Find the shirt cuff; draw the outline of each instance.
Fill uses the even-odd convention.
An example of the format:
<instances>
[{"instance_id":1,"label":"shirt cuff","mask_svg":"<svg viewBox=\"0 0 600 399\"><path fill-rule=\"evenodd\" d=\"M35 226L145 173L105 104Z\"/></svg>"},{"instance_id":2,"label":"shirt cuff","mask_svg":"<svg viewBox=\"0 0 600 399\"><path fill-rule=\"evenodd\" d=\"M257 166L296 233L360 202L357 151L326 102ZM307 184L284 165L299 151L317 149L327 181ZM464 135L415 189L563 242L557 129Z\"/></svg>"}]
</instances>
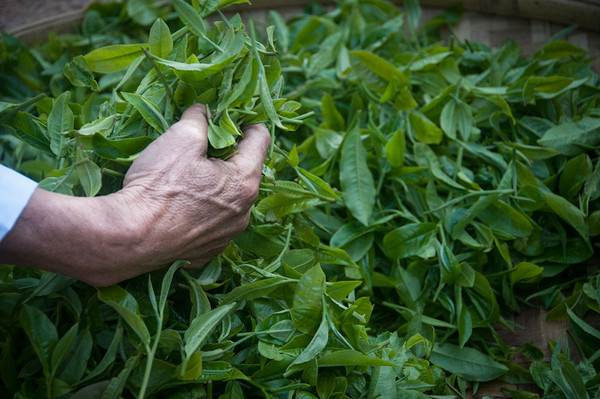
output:
<instances>
[{"instance_id":1,"label":"shirt cuff","mask_svg":"<svg viewBox=\"0 0 600 399\"><path fill-rule=\"evenodd\" d=\"M0 164L0 242L4 238L7 233L13 228L17 220L31 197L37 186L36 182Z\"/></svg>"}]
</instances>

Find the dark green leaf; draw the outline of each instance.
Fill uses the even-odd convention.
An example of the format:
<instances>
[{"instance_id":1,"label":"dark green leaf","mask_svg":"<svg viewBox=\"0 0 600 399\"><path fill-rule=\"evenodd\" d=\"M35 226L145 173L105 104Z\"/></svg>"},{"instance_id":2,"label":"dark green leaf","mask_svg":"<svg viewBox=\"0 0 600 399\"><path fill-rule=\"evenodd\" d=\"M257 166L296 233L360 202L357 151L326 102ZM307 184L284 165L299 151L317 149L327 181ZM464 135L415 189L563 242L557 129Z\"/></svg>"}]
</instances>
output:
<instances>
[{"instance_id":1,"label":"dark green leaf","mask_svg":"<svg viewBox=\"0 0 600 399\"><path fill-rule=\"evenodd\" d=\"M376 193L373 178L367 164L367 153L362 142L359 128L356 126L348 132L344 141L340 163L340 177L341 187L344 192L344 198L348 208L356 219L365 225L368 225L373 211Z\"/></svg>"}]
</instances>

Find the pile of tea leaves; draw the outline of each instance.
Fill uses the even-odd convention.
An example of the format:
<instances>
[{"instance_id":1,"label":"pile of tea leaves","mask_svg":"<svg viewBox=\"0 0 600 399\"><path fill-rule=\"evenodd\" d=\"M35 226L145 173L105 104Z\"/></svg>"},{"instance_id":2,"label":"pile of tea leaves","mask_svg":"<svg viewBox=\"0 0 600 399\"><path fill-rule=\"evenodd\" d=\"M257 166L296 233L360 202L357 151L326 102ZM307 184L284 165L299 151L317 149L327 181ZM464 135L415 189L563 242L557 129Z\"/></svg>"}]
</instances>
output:
<instances>
[{"instance_id":1,"label":"pile of tea leaves","mask_svg":"<svg viewBox=\"0 0 600 399\"><path fill-rule=\"evenodd\" d=\"M497 49L453 37L445 44L440 33L460 20L460 9L450 9L422 25L419 2L407 0L403 11L385 0L341 0L330 10L316 4L286 21L272 10L265 25L222 14L219 9L242 0L175 0L170 4L133 0L122 3L91 4L78 34L55 36L30 48L5 33L0 44L0 162L39 181L42 189L78 196L104 195L117 191L131 162L194 102L208 105L210 156L226 159L235 153L243 125L264 122L275 139L264 166L264 177L248 228L202 270L187 270L183 259L164 270L98 290L64 275L0 264L0 396L20 398L428 398L469 397L486 381L501 380L514 398L587 398L600 396L600 278L597 272L600 228L600 84L586 51L556 36L529 58L521 58L518 46L510 40ZM562 340L549 342L551 358L531 343L518 347L502 339L499 329L519 329L509 319L527 307L547 308L549 320L570 320L570 329ZM530 360L526 368L514 362L517 354Z\"/></svg>"}]
</instances>

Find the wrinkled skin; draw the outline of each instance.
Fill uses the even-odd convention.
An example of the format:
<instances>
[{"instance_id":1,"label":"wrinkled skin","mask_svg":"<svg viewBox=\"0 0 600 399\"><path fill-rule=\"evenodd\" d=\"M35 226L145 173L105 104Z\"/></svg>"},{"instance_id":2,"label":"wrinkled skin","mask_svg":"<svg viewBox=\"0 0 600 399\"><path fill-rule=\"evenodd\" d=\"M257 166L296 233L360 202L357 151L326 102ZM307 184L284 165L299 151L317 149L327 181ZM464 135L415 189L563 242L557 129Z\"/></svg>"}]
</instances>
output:
<instances>
[{"instance_id":1,"label":"wrinkled skin","mask_svg":"<svg viewBox=\"0 0 600 399\"><path fill-rule=\"evenodd\" d=\"M14 227L0 244L0 262L36 267L70 276L96 286L107 286L168 265L178 259L190 260L192 268L202 266L212 257L225 249L231 239L244 230L249 220L251 207L256 199L261 178L262 168L271 138L263 125L255 125L244 128L244 138L239 145L239 152L227 161L207 158L207 124L205 108L194 104L184 112L181 119L141 153L131 166L125 178L123 189L111 195L92 198L72 197L37 189Z\"/></svg>"}]
</instances>

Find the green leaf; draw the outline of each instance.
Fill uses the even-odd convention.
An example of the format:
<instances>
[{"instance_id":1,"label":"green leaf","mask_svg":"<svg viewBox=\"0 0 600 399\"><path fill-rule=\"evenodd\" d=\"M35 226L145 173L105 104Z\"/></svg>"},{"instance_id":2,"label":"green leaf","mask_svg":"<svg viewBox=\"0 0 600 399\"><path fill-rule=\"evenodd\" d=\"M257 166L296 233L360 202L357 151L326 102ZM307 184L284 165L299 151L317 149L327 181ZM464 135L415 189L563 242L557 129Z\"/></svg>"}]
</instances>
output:
<instances>
[{"instance_id":1,"label":"green leaf","mask_svg":"<svg viewBox=\"0 0 600 399\"><path fill-rule=\"evenodd\" d=\"M9 120L12 126L4 125L0 125L0 132L3 134L13 134L21 140L32 147L48 154L54 154L50 147L50 141L32 115L25 112L19 111Z\"/></svg>"},{"instance_id":2,"label":"green leaf","mask_svg":"<svg viewBox=\"0 0 600 399\"><path fill-rule=\"evenodd\" d=\"M585 152L589 149L600 144L600 118L584 117L576 122L569 121L548 129L538 143L544 147L550 148L555 150L566 156L575 156Z\"/></svg>"},{"instance_id":3,"label":"green leaf","mask_svg":"<svg viewBox=\"0 0 600 399\"><path fill-rule=\"evenodd\" d=\"M588 221L590 236L593 237L600 235L600 210L598 210L589 215L588 220Z\"/></svg>"},{"instance_id":4,"label":"green leaf","mask_svg":"<svg viewBox=\"0 0 600 399\"><path fill-rule=\"evenodd\" d=\"M325 291L325 275L318 264L303 274L298 283L295 291L293 303L293 307L312 306L320 306L322 301L323 295Z\"/></svg>"},{"instance_id":5,"label":"green leaf","mask_svg":"<svg viewBox=\"0 0 600 399\"><path fill-rule=\"evenodd\" d=\"M434 364L453 374L455 374L469 381L490 381L503 375L508 371L507 367L495 361L489 356L473 348L460 348L454 345L448 344L439 345L435 344L430 360Z\"/></svg>"},{"instance_id":6,"label":"green leaf","mask_svg":"<svg viewBox=\"0 0 600 399\"><path fill-rule=\"evenodd\" d=\"M78 323L75 323L55 345L52 351L50 369L52 374L54 375L56 371L66 357L74 343L78 333L79 325Z\"/></svg>"},{"instance_id":7,"label":"green leaf","mask_svg":"<svg viewBox=\"0 0 600 399\"><path fill-rule=\"evenodd\" d=\"M571 308L567 305L565 308L569 317L571 320L572 324L576 326L575 330L577 335L592 348L597 348L600 343L600 331L596 329L582 319L573 312Z\"/></svg>"},{"instance_id":8,"label":"green leaf","mask_svg":"<svg viewBox=\"0 0 600 399\"><path fill-rule=\"evenodd\" d=\"M200 315L191 322L189 327L184 334L185 347L184 347L186 358L189 358L196 350L201 348L219 323L236 307L236 303L230 303L232 304L222 305L206 313Z\"/></svg>"},{"instance_id":9,"label":"green leaf","mask_svg":"<svg viewBox=\"0 0 600 399\"><path fill-rule=\"evenodd\" d=\"M341 132L345 130L345 122L342 116L336 107L333 99L330 94L324 92L321 102L321 111L322 113L328 128L336 131Z\"/></svg>"},{"instance_id":10,"label":"green leaf","mask_svg":"<svg viewBox=\"0 0 600 399\"><path fill-rule=\"evenodd\" d=\"M101 374L113 364L116 357L116 354L122 339L123 333L123 326L119 323L116 329L112 339L109 346L100 362L81 382L85 382L93 379L97 376Z\"/></svg>"},{"instance_id":11,"label":"green leaf","mask_svg":"<svg viewBox=\"0 0 600 399\"><path fill-rule=\"evenodd\" d=\"M329 324L327 320L327 311L324 305L323 307L321 321L319 327L310 342L299 355L292 362L288 367L288 371L293 365L302 364L308 362L315 358L325 347L327 345L329 333Z\"/></svg>"},{"instance_id":12,"label":"green leaf","mask_svg":"<svg viewBox=\"0 0 600 399\"><path fill-rule=\"evenodd\" d=\"M411 256L427 256L433 247L433 243L438 226L434 223L413 223L398 228L384 236L383 244L387 254L393 259L402 259Z\"/></svg>"},{"instance_id":13,"label":"green leaf","mask_svg":"<svg viewBox=\"0 0 600 399\"><path fill-rule=\"evenodd\" d=\"M404 163L406 144L404 133L402 130L397 130L393 135L391 139L386 143L385 148L385 153L388 160L393 167L401 167Z\"/></svg>"},{"instance_id":14,"label":"green leaf","mask_svg":"<svg viewBox=\"0 0 600 399\"><path fill-rule=\"evenodd\" d=\"M58 336L56 328L47 316L43 312L38 309L25 304L21 310L20 321L22 326L42 365L46 377L50 377L52 361L52 355L58 341Z\"/></svg>"},{"instance_id":15,"label":"green leaf","mask_svg":"<svg viewBox=\"0 0 600 399\"><path fill-rule=\"evenodd\" d=\"M406 12L409 25L412 32L415 33L418 26L421 18L422 12L421 7L418 0L405 0L404 5Z\"/></svg>"},{"instance_id":16,"label":"green leaf","mask_svg":"<svg viewBox=\"0 0 600 399\"><path fill-rule=\"evenodd\" d=\"M510 279L511 285L520 282L528 282L534 279L539 276L543 272L543 268L534 264L527 262L521 262L515 266L514 271L512 271L510 275Z\"/></svg>"},{"instance_id":17,"label":"green leaf","mask_svg":"<svg viewBox=\"0 0 600 399\"><path fill-rule=\"evenodd\" d=\"M103 47L92 51L84 56L85 60L89 66L92 72L103 73L109 73L118 71L127 67L139 57L143 55L142 47L147 46L144 44L120 44Z\"/></svg>"},{"instance_id":18,"label":"green leaf","mask_svg":"<svg viewBox=\"0 0 600 399\"><path fill-rule=\"evenodd\" d=\"M92 353L92 349L94 345L94 341L89 330L83 330L78 336L78 342L74 342L66 356L69 361L65 363L57 377L60 380L70 385L78 384L82 379L83 375L88 371L87 365Z\"/></svg>"},{"instance_id":19,"label":"green leaf","mask_svg":"<svg viewBox=\"0 0 600 399\"><path fill-rule=\"evenodd\" d=\"M586 240L589 238L589 233L588 224L586 223L585 216L581 210L562 197L551 193L545 193L546 201L547 206L553 211L562 219L574 228L578 232L580 236Z\"/></svg>"},{"instance_id":20,"label":"green leaf","mask_svg":"<svg viewBox=\"0 0 600 399\"><path fill-rule=\"evenodd\" d=\"M281 15L275 10L269 10L268 19L270 24L272 24L275 28L276 45L281 48L285 52L287 52L289 45L289 32L284 20Z\"/></svg>"},{"instance_id":21,"label":"green leaf","mask_svg":"<svg viewBox=\"0 0 600 399\"><path fill-rule=\"evenodd\" d=\"M87 197L91 197L95 196L101 188L102 184L102 174L100 169L94 162L89 159L84 159L74 167L77 173L81 184Z\"/></svg>"},{"instance_id":22,"label":"green leaf","mask_svg":"<svg viewBox=\"0 0 600 399\"><path fill-rule=\"evenodd\" d=\"M576 88L586 83L587 78L581 79L575 79L562 76L554 76L542 77L534 76L528 78L524 88L524 97L532 94L539 98L546 99L553 99L568 91Z\"/></svg>"},{"instance_id":23,"label":"green leaf","mask_svg":"<svg viewBox=\"0 0 600 399\"><path fill-rule=\"evenodd\" d=\"M375 197L376 193L374 181L371 173L367 164L367 152L362 143L359 126L356 126L347 133L342 148L342 153L340 163L340 179L341 187L344 193L343 197L349 210L355 218L365 225L369 224L375 202Z\"/></svg>"},{"instance_id":24,"label":"green leaf","mask_svg":"<svg viewBox=\"0 0 600 399\"><path fill-rule=\"evenodd\" d=\"M217 112L222 112L230 106L245 106L254 94L255 89L258 82L258 65L255 59L251 57L246 65L243 73L240 79L231 92L227 94L223 100L219 102Z\"/></svg>"},{"instance_id":25,"label":"green leaf","mask_svg":"<svg viewBox=\"0 0 600 399\"><path fill-rule=\"evenodd\" d=\"M478 217L490 227L498 233L504 234L513 237L523 237L528 235L533 229L533 227L528 219L523 214L507 204L499 200L498 200L478 213Z\"/></svg>"},{"instance_id":26,"label":"green leaf","mask_svg":"<svg viewBox=\"0 0 600 399\"><path fill-rule=\"evenodd\" d=\"M470 338L472 334L472 320L470 311L463 304L463 306L458 316L459 345L460 348L463 348Z\"/></svg>"},{"instance_id":27,"label":"green leaf","mask_svg":"<svg viewBox=\"0 0 600 399\"><path fill-rule=\"evenodd\" d=\"M127 15L131 18L137 23L141 25L149 25L157 18L159 11L158 3L153 0L127 0Z\"/></svg>"},{"instance_id":28,"label":"green leaf","mask_svg":"<svg viewBox=\"0 0 600 399\"><path fill-rule=\"evenodd\" d=\"M267 78L267 74L258 52L254 35L255 35L253 22L250 20L250 30L252 41L252 46L251 50L258 65L258 85L261 102L269 118L275 125L283 130L288 130L281 122L273 104L273 99L271 95L271 90Z\"/></svg>"},{"instance_id":29,"label":"green leaf","mask_svg":"<svg viewBox=\"0 0 600 399\"><path fill-rule=\"evenodd\" d=\"M184 0L173 0L173 5L178 16L191 31L196 35L201 37L204 36L207 30L206 24L205 22L194 8Z\"/></svg>"},{"instance_id":30,"label":"green leaf","mask_svg":"<svg viewBox=\"0 0 600 399\"><path fill-rule=\"evenodd\" d=\"M140 152L148 146L152 142L151 138L146 136L113 140L109 140L99 133L94 133L92 142L94 151L100 157L113 160L121 158L128 158Z\"/></svg>"},{"instance_id":31,"label":"green leaf","mask_svg":"<svg viewBox=\"0 0 600 399\"><path fill-rule=\"evenodd\" d=\"M63 73L75 87L88 87L94 91L99 91L98 83L95 80L90 67L83 56L77 56L70 62L66 63L63 69Z\"/></svg>"},{"instance_id":32,"label":"green leaf","mask_svg":"<svg viewBox=\"0 0 600 399\"><path fill-rule=\"evenodd\" d=\"M244 47L244 36L240 33L233 33L233 31L228 31L222 44L225 50L210 57L209 62L199 63L195 56L191 56L186 63L182 62L173 61L153 56L158 63L174 69L177 76L182 80L192 85L196 82L200 82L207 78L221 71L235 59L240 53Z\"/></svg>"},{"instance_id":33,"label":"green leaf","mask_svg":"<svg viewBox=\"0 0 600 399\"><path fill-rule=\"evenodd\" d=\"M589 397L582 375L571 361L566 359L560 359L560 363L557 367L553 367L546 375L555 383L567 398L580 399L588 399Z\"/></svg>"},{"instance_id":34,"label":"green leaf","mask_svg":"<svg viewBox=\"0 0 600 399\"><path fill-rule=\"evenodd\" d=\"M222 303L227 304L243 300L250 300L266 296L270 292L284 284L292 282L282 277L278 276L255 281L235 288L225 295L221 297Z\"/></svg>"},{"instance_id":35,"label":"green leaf","mask_svg":"<svg viewBox=\"0 0 600 399\"><path fill-rule=\"evenodd\" d=\"M300 180L313 191L322 196L328 197L329 201L342 201L337 190L332 189L330 185L325 181L319 177L315 175L300 167L296 167L297 172Z\"/></svg>"},{"instance_id":36,"label":"green leaf","mask_svg":"<svg viewBox=\"0 0 600 399\"><path fill-rule=\"evenodd\" d=\"M144 322L139 310L137 300L128 292L119 286L114 286L98 288L98 298L103 302L112 307L132 329L144 345L149 345L150 341L150 335L146 325Z\"/></svg>"},{"instance_id":37,"label":"green leaf","mask_svg":"<svg viewBox=\"0 0 600 399\"><path fill-rule=\"evenodd\" d=\"M149 49L150 53L162 58L169 56L173 48L173 42L170 31L168 26L162 19L158 18L154 23L150 29L149 40Z\"/></svg>"},{"instance_id":38,"label":"green leaf","mask_svg":"<svg viewBox=\"0 0 600 399\"><path fill-rule=\"evenodd\" d=\"M473 117L471 109L467 104L459 100L450 100L444 107L440 116L440 125L442 129L448 137L455 140L457 137L456 131L460 132L461 140L468 141L470 137L473 124Z\"/></svg>"},{"instance_id":39,"label":"green leaf","mask_svg":"<svg viewBox=\"0 0 600 399\"><path fill-rule=\"evenodd\" d=\"M581 57L586 55L586 51L567 41L552 41L543 46L536 54L543 60L557 59L561 59L569 57Z\"/></svg>"},{"instance_id":40,"label":"green leaf","mask_svg":"<svg viewBox=\"0 0 600 399\"><path fill-rule=\"evenodd\" d=\"M166 121L156 105L155 105L147 99L137 94L122 92L121 94L127 102L134 106L136 110L138 110L146 122L155 129L161 133L163 133L170 127Z\"/></svg>"},{"instance_id":41,"label":"green leaf","mask_svg":"<svg viewBox=\"0 0 600 399\"><path fill-rule=\"evenodd\" d=\"M319 367L351 366L382 366L395 367L395 364L379 358L370 357L354 350L342 350L329 353L322 356L318 359L318 363Z\"/></svg>"},{"instance_id":42,"label":"green leaf","mask_svg":"<svg viewBox=\"0 0 600 399\"><path fill-rule=\"evenodd\" d=\"M57 97L52 108L52 110L48 116L48 133L50 137L50 147L53 153L60 157L65 156L67 149L68 139L63 135L73 129L74 123L74 115L67 103L71 96L71 92L65 92L58 97Z\"/></svg>"},{"instance_id":43,"label":"green leaf","mask_svg":"<svg viewBox=\"0 0 600 399\"><path fill-rule=\"evenodd\" d=\"M87 135L93 135L94 133L103 132L109 129L114 125L116 119L115 115L104 118L95 120L95 121L86 124L82 126L78 130L78 134L86 136Z\"/></svg>"},{"instance_id":44,"label":"green leaf","mask_svg":"<svg viewBox=\"0 0 600 399\"><path fill-rule=\"evenodd\" d=\"M356 50L354 51L350 51L351 56L355 58L368 70L376 74L379 78L389 82L394 81L398 83L398 86L404 86L408 84L408 79L392 64L375 54L364 50ZM361 76L360 69L355 71L361 79L370 79L366 76ZM354 70L358 64L354 63L353 68Z\"/></svg>"},{"instance_id":45,"label":"green leaf","mask_svg":"<svg viewBox=\"0 0 600 399\"><path fill-rule=\"evenodd\" d=\"M569 199L575 196L580 191L589 175L591 175L593 171L592 162L587 154L581 154L578 156L568 160L560 176L559 185L559 191L562 197Z\"/></svg>"},{"instance_id":46,"label":"green leaf","mask_svg":"<svg viewBox=\"0 0 600 399\"><path fill-rule=\"evenodd\" d=\"M441 129L423 115L415 112L410 113L410 120L415 137L419 142L427 144L440 144L443 138L443 133Z\"/></svg>"}]
</instances>

